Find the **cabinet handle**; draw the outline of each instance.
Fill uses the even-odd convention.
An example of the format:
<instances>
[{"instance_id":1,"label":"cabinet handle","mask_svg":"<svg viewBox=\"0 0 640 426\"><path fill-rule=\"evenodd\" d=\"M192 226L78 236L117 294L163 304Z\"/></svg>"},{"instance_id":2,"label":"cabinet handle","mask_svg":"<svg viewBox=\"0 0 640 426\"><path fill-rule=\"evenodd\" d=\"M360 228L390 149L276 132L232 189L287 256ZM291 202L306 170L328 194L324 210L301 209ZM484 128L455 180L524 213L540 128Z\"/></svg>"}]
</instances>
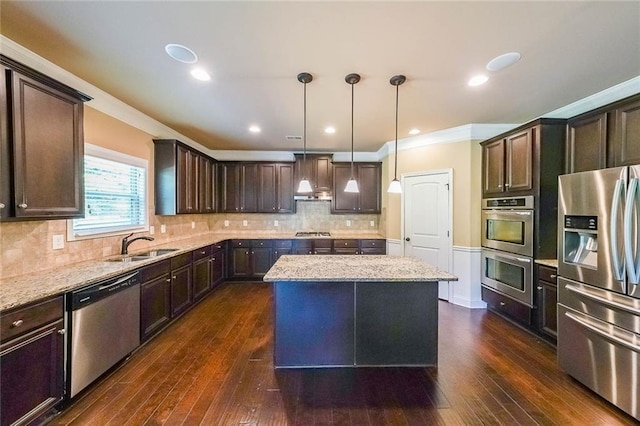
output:
<instances>
[{"instance_id":1,"label":"cabinet handle","mask_svg":"<svg viewBox=\"0 0 640 426\"><path fill-rule=\"evenodd\" d=\"M506 183L505 186L505 188L509 188L511 185L508 183Z\"/></svg>"},{"instance_id":2,"label":"cabinet handle","mask_svg":"<svg viewBox=\"0 0 640 426\"><path fill-rule=\"evenodd\" d=\"M347 246L349 244L345 242L344 245Z\"/></svg>"},{"instance_id":3,"label":"cabinet handle","mask_svg":"<svg viewBox=\"0 0 640 426\"><path fill-rule=\"evenodd\" d=\"M544 288L541 286L537 286L537 290L541 290Z\"/></svg>"},{"instance_id":4,"label":"cabinet handle","mask_svg":"<svg viewBox=\"0 0 640 426\"><path fill-rule=\"evenodd\" d=\"M22 321L24 320L21 319L17 320L12 323L12 327L14 327L14 328L22 326L24 322Z\"/></svg>"},{"instance_id":5,"label":"cabinet handle","mask_svg":"<svg viewBox=\"0 0 640 426\"><path fill-rule=\"evenodd\" d=\"M64 335L66 331L64 330L66 329L61 329L57 331L59 333L57 334Z\"/></svg>"},{"instance_id":6,"label":"cabinet handle","mask_svg":"<svg viewBox=\"0 0 640 426\"><path fill-rule=\"evenodd\" d=\"M5 208L5 204L4 203L0 203L0 209L4 209Z\"/></svg>"},{"instance_id":7,"label":"cabinet handle","mask_svg":"<svg viewBox=\"0 0 640 426\"><path fill-rule=\"evenodd\" d=\"M22 209L26 209L27 208L27 204L25 203L20 203L22 204L18 204L18 207Z\"/></svg>"},{"instance_id":8,"label":"cabinet handle","mask_svg":"<svg viewBox=\"0 0 640 426\"><path fill-rule=\"evenodd\" d=\"M499 183L498 188L502 189L504 187L502 186L504 185L500 184Z\"/></svg>"},{"instance_id":9,"label":"cabinet handle","mask_svg":"<svg viewBox=\"0 0 640 426\"><path fill-rule=\"evenodd\" d=\"M215 261L216 259L214 256L211 260L211 261Z\"/></svg>"},{"instance_id":10,"label":"cabinet handle","mask_svg":"<svg viewBox=\"0 0 640 426\"><path fill-rule=\"evenodd\" d=\"M501 305L499 306L505 306L506 304L506 303L502 301L498 303Z\"/></svg>"},{"instance_id":11,"label":"cabinet handle","mask_svg":"<svg viewBox=\"0 0 640 426\"><path fill-rule=\"evenodd\" d=\"M308 254L313 254L313 252L311 251L309 251Z\"/></svg>"},{"instance_id":12,"label":"cabinet handle","mask_svg":"<svg viewBox=\"0 0 640 426\"><path fill-rule=\"evenodd\" d=\"M207 253L205 251L201 251L201 252L199 253L203 255Z\"/></svg>"},{"instance_id":13,"label":"cabinet handle","mask_svg":"<svg viewBox=\"0 0 640 426\"><path fill-rule=\"evenodd\" d=\"M172 277L172 279L176 280L174 279L178 278L174 275Z\"/></svg>"},{"instance_id":14,"label":"cabinet handle","mask_svg":"<svg viewBox=\"0 0 640 426\"><path fill-rule=\"evenodd\" d=\"M552 274L551 273L550 278L555 279L557 278L557 275L556 274Z\"/></svg>"},{"instance_id":15,"label":"cabinet handle","mask_svg":"<svg viewBox=\"0 0 640 426\"><path fill-rule=\"evenodd\" d=\"M171 280L172 279L168 278L167 277L166 282L170 283L168 282L171 282Z\"/></svg>"}]
</instances>

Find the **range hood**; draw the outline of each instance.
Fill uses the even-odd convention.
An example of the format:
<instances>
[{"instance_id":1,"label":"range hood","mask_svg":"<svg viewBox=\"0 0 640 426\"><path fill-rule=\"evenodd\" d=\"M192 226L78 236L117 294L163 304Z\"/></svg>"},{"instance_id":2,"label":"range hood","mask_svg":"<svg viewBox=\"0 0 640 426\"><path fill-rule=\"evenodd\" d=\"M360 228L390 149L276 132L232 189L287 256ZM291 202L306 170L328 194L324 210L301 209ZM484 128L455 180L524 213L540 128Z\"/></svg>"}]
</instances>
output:
<instances>
[{"instance_id":1,"label":"range hood","mask_svg":"<svg viewBox=\"0 0 640 426\"><path fill-rule=\"evenodd\" d=\"M327 192L316 192L318 193L314 193L302 195L298 194L299 195L294 195L294 200L299 201L330 201L332 200L331 193Z\"/></svg>"}]
</instances>

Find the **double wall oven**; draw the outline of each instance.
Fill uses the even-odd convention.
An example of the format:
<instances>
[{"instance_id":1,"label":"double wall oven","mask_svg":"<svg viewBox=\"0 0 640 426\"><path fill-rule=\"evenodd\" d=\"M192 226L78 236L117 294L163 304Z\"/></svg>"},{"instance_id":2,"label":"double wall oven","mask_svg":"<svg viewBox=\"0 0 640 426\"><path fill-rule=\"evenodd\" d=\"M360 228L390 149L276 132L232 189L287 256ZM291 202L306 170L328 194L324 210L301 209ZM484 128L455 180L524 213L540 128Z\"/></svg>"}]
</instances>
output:
<instances>
[{"instance_id":1,"label":"double wall oven","mask_svg":"<svg viewBox=\"0 0 640 426\"><path fill-rule=\"evenodd\" d=\"M519 197L484 199L482 208L482 285L492 290L503 294L529 306L533 306L533 293L534 219L534 196L529 196Z\"/></svg>"}]
</instances>

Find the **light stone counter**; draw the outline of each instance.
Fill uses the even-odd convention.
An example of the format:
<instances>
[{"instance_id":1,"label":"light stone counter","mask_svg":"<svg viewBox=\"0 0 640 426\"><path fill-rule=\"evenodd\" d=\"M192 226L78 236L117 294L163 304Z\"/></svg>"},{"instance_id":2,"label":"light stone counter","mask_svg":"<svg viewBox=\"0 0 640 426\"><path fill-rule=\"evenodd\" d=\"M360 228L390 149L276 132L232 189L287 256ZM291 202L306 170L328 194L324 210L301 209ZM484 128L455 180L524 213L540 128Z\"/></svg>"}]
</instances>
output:
<instances>
[{"instance_id":1,"label":"light stone counter","mask_svg":"<svg viewBox=\"0 0 640 426\"><path fill-rule=\"evenodd\" d=\"M279 259L264 277L264 281L272 282L291 281L317 281L400 282L451 281L457 281L456 277L416 258L378 255L354 256L350 255L285 255Z\"/></svg>"},{"instance_id":2,"label":"light stone counter","mask_svg":"<svg viewBox=\"0 0 640 426\"><path fill-rule=\"evenodd\" d=\"M134 262L120 262L106 261L112 258L98 259L25 275L0 279L0 311L6 310L28 304L37 300L60 294L72 290L137 269L143 266L212 244L231 239L297 239L294 232L254 232L217 233L173 242L149 248L143 251L165 248L173 248L178 250L165 255ZM384 239L382 235L371 233L333 233L330 238L377 238Z\"/></svg>"},{"instance_id":3,"label":"light stone counter","mask_svg":"<svg viewBox=\"0 0 640 426\"><path fill-rule=\"evenodd\" d=\"M536 258L535 263L546 266L558 269L558 263L557 259L537 259Z\"/></svg>"}]
</instances>

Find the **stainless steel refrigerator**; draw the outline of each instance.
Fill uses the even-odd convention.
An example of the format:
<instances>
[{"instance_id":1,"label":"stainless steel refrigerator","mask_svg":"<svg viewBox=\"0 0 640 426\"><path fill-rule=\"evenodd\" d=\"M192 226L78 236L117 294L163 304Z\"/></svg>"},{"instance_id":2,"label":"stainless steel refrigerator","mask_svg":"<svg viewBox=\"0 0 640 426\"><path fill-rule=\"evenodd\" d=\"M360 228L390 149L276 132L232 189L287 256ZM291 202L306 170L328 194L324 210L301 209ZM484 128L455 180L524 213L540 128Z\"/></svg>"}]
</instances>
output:
<instances>
[{"instance_id":1,"label":"stainless steel refrigerator","mask_svg":"<svg viewBox=\"0 0 640 426\"><path fill-rule=\"evenodd\" d=\"M569 374L635 418L640 419L640 165L559 176L558 276L558 358L560 366Z\"/></svg>"}]
</instances>

